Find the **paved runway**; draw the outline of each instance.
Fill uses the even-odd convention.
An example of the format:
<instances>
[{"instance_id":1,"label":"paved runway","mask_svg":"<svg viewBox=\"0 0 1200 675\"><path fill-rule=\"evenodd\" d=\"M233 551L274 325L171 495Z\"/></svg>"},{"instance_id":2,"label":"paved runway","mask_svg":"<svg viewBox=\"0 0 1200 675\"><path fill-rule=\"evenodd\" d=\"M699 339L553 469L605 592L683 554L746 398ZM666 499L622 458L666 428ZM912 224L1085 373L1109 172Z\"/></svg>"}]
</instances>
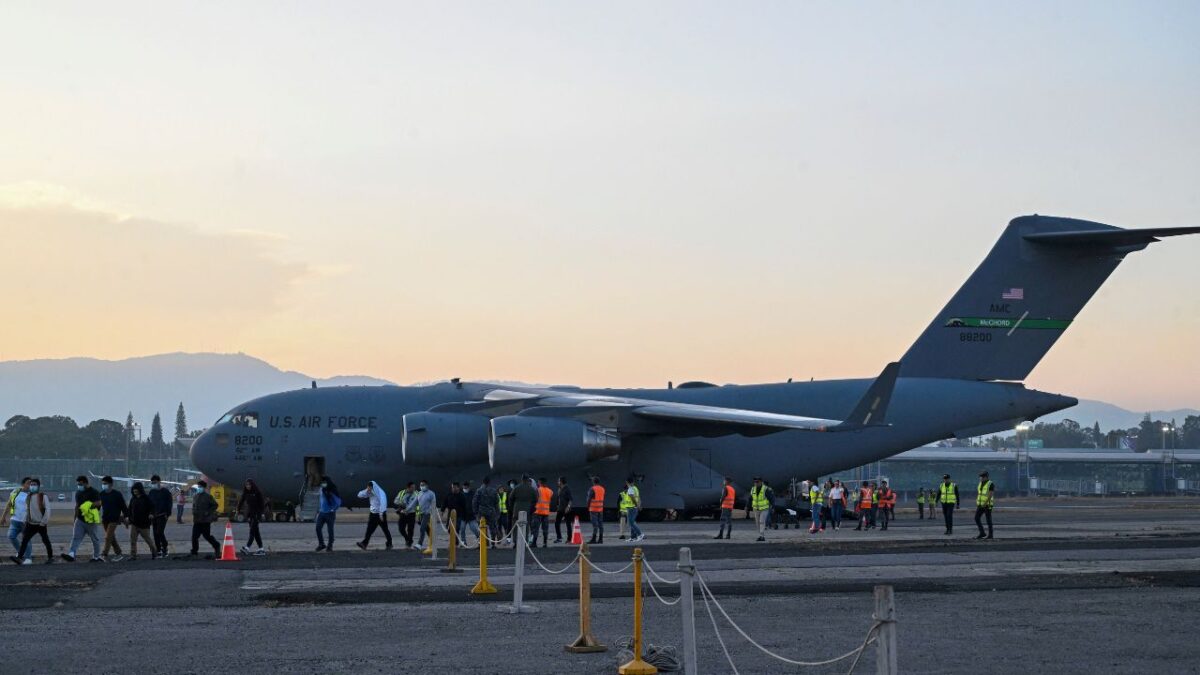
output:
<instances>
[{"instance_id":1,"label":"paved runway","mask_svg":"<svg viewBox=\"0 0 1200 675\"><path fill-rule=\"evenodd\" d=\"M1009 500L997 508L997 540L977 542L965 507L953 537L943 536L940 521L921 521L909 510L886 532L771 530L768 544L754 543L750 522L737 521L734 540L717 542L712 521L646 525L645 557L662 577L674 580L679 546L691 547L701 573L734 619L765 646L794 658L815 659L850 650L870 623L872 586L886 582L896 587L902 671L927 673L1008 672L1017 666L1037 672L1197 672L1200 650L1194 638L1194 608L1200 599L1200 502L1181 499ZM109 657L85 657L102 672L130 672L126 663L148 663L135 672L209 672L220 663L251 663L266 672L613 672L615 655L565 655L560 648L577 633L576 570L552 576L528 561L526 596L541 612L533 616L508 616L494 610L511 598L512 551L493 550L492 578L502 593L484 600L466 594L477 576L477 551L460 551L461 575L439 573L444 560L433 563L414 551L359 551L351 546L364 527L358 514L339 519L339 551L314 554L312 524L266 524L262 530L272 554L235 563L174 560L0 567L0 629L81 641ZM627 573L593 574L597 636L610 644L628 632L632 578ZM74 669L83 655L33 642L4 640L0 660L17 672ZM741 673L800 671L761 654L722 624L722 634ZM679 645L680 615L651 596L646 600L648 641ZM700 632L702 672L731 672L700 600L695 621ZM596 565L613 572L628 564L632 545L609 538L592 552ZM567 567L577 552L572 546L553 546L535 553L552 571ZM55 526L51 535L57 545L69 539L69 526ZM172 525L167 536L183 542L190 528ZM873 669L873 647L867 648L859 673ZM666 599L678 596L672 585L655 584ZM170 660L145 662L149 653L170 653ZM845 672L845 664L817 672Z\"/></svg>"}]
</instances>

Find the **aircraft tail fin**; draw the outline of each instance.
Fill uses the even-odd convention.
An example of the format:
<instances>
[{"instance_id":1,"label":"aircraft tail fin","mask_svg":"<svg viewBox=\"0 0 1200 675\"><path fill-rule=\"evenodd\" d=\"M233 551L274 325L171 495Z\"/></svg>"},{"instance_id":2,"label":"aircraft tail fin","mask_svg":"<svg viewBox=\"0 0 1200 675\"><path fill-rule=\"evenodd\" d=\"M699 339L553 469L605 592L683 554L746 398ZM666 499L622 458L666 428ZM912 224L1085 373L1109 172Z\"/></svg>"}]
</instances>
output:
<instances>
[{"instance_id":1,"label":"aircraft tail fin","mask_svg":"<svg viewBox=\"0 0 1200 675\"><path fill-rule=\"evenodd\" d=\"M988 255L902 358L901 376L985 380L1024 380L1125 256L1167 236L1200 233L1200 227L1124 229L1098 223L1067 218L1033 215L1013 219Z\"/></svg>"},{"instance_id":2,"label":"aircraft tail fin","mask_svg":"<svg viewBox=\"0 0 1200 675\"><path fill-rule=\"evenodd\" d=\"M878 377L871 385L852 411L841 424L831 428L830 431L840 431L858 429L871 426L887 426L886 417L887 410L901 366L901 362L892 362L887 365Z\"/></svg>"}]
</instances>

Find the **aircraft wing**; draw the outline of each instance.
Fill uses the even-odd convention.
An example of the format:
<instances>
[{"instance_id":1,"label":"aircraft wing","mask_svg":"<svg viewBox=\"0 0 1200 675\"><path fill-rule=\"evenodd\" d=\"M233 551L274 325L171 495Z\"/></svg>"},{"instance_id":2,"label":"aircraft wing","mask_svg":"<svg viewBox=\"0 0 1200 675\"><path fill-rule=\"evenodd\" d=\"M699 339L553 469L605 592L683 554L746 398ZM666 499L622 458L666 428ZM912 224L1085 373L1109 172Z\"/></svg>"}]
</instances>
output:
<instances>
[{"instance_id":1,"label":"aircraft wing","mask_svg":"<svg viewBox=\"0 0 1200 675\"><path fill-rule=\"evenodd\" d=\"M147 485L152 482L149 478L145 478L121 476L112 476L114 481L120 481L130 486L137 481ZM188 483L164 480L160 480L160 484L181 487L187 487ZM89 471L90 476L98 480L102 478L93 472Z\"/></svg>"},{"instance_id":2,"label":"aircraft wing","mask_svg":"<svg viewBox=\"0 0 1200 675\"><path fill-rule=\"evenodd\" d=\"M846 420L818 418L735 408L643 399L552 390L532 391L492 390L485 396L486 403L506 405L491 410L527 416L564 417L611 427L630 433L662 433L679 436L717 436L737 433L752 436L788 431L840 432L885 425L886 411L899 370L899 362L889 364L872 384ZM519 403L525 406L518 411L509 407Z\"/></svg>"}]
</instances>

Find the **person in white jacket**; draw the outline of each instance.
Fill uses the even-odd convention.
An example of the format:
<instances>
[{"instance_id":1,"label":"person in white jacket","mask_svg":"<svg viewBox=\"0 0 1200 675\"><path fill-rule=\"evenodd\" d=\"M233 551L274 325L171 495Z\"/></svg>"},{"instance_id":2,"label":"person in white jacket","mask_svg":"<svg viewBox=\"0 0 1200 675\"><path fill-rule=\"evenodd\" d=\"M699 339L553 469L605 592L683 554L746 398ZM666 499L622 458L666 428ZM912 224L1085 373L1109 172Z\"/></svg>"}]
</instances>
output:
<instances>
[{"instance_id":1,"label":"person in white jacket","mask_svg":"<svg viewBox=\"0 0 1200 675\"><path fill-rule=\"evenodd\" d=\"M366 488L358 493L359 499L367 499L369 503L369 518L364 540L355 543L361 550L367 550L371 538L376 528L381 528L386 539L386 549L390 550L393 546L391 534L387 522L387 513L388 503L386 494L382 487L374 481L368 481Z\"/></svg>"}]
</instances>

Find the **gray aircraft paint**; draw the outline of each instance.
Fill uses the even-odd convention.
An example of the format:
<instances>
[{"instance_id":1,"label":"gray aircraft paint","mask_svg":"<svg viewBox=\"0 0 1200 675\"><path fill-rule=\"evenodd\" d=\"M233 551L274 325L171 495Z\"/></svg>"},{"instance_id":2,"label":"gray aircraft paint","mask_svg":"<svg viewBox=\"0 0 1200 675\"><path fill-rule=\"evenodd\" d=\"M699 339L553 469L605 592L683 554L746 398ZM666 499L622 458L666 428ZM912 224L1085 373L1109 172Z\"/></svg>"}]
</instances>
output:
<instances>
[{"instance_id":1,"label":"gray aircraft paint","mask_svg":"<svg viewBox=\"0 0 1200 675\"><path fill-rule=\"evenodd\" d=\"M1125 230L1092 222L1030 215L1012 221L986 259L905 355L886 415L887 425L836 433L784 431L755 436L646 433L622 434L620 455L565 469L533 473L565 476L580 489L595 475L610 487L620 485L627 475L638 475L645 508L693 508L713 505L725 475L743 489L757 474L782 487L789 479L827 476L937 440L999 431L1076 404L1075 398L1028 389L1017 383L986 380L1023 379L1127 253L1141 249L1164 236L1200 232L1200 228ZM480 400L490 391L547 391L500 385L452 382L422 387L337 387L284 392L249 401L230 412L257 412L257 429L222 421L203 434L192 446L192 461L213 480L237 486L250 476L272 497L288 499L298 494L304 477L304 457L324 457L325 470L348 495L374 479L392 495L408 481L428 480L436 489L453 480L519 477L489 469L486 438L463 438L462 461L452 466L409 466L402 457L403 414ZM703 405L836 420L845 419L873 382L870 378L813 382L664 389L559 389L566 395L593 395Z\"/></svg>"}]
</instances>

